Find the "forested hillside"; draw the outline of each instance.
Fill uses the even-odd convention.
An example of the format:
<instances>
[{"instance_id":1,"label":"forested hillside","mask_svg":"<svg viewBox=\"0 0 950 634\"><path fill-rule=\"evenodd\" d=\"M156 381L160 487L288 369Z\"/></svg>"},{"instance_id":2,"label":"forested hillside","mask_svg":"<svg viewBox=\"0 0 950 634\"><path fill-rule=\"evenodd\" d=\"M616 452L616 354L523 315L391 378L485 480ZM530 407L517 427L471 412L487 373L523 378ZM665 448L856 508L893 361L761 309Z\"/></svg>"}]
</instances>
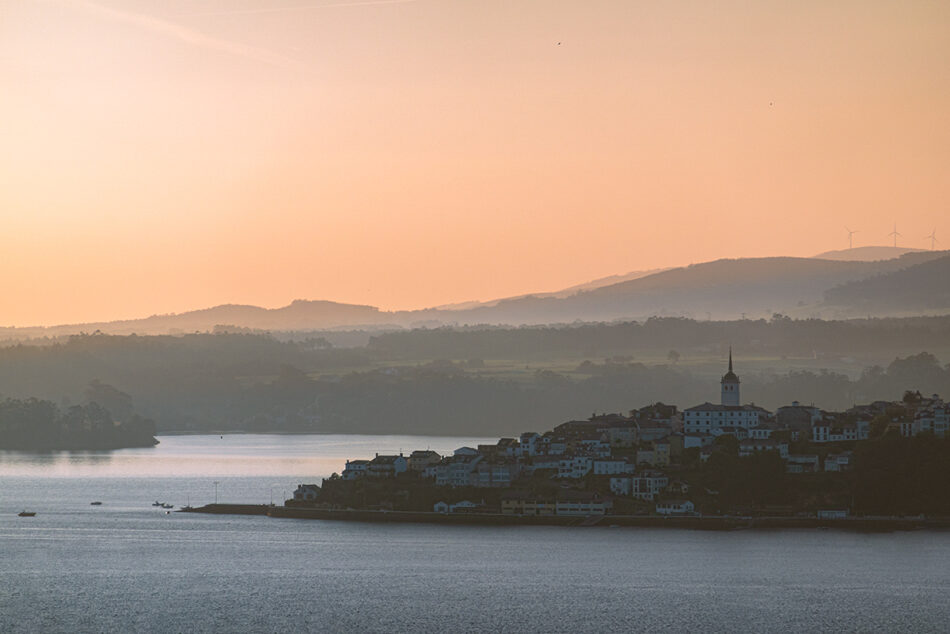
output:
<instances>
[{"instance_id":1,"label":"forested hillside","mask_svg":"<svg viewBox=\"0 0 950 634\"><path fill-rule=\"evenodd\" d=\"M702 322L680 319L654 319L638 323L532 328L483 328L420 330L377 335L365 346L334 348L327 339L316 335L290 341L263 334L200 334L177 336L119 336L95 334L0 348L0 396L49 399L63 410L95 401L121 421L139 416L155 420L159 431L238 429L268 431L473 434L506 435L604 411L619 412L660 400L684 407L718 399L718 380L729 344L735 349L744 399L771 408L797 400L833 410L876 399L896 399L907 389L950 394L950 371L947 367L950 317L836 322L776 317L770 321Z\"/></svg>"}]
</instances>

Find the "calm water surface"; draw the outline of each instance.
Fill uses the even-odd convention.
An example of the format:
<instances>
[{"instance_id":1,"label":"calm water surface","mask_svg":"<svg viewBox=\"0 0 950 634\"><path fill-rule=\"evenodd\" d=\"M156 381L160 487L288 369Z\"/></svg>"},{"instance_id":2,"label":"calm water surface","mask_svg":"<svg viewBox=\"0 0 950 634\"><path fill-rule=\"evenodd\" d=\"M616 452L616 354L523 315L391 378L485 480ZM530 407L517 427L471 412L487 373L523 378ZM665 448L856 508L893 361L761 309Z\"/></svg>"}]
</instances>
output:
<instances>
[{"instance_id":1,"label":"calm water surface","mask_svg":"<svg viewBox=\"0 0 950 634\"><path fill-rule=\"evenodd\" d=\"M442 453L479 439L339 436L277 436L227 435L164 437L156 449L47 454L0 453L0 632L71 632L130 631L182 632L389 631L765 631L944 632L950 622L950 533L864 535L824 531L796 531L711 533L669 530L539 527L499 528L368 524L166 513L150 506L156 499L176 504L213 502L215 480L220 501L263 502L342 468L343 459L428 446ZM22 508L38 511L35 519L15 516Z\"/></svg>"}]
</instances>

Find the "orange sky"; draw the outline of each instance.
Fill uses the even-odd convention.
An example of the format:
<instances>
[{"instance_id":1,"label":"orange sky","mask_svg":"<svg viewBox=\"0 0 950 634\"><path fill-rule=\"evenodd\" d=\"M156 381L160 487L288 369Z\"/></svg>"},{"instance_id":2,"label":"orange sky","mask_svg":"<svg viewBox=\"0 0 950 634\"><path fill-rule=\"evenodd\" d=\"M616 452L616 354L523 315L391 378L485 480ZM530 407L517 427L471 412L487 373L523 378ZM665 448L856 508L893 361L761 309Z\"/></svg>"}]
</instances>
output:
<instances>
[{"instance_id":1,"label":"orange sky","mask_svg":"<svg viewBox=\"0 0 950 634\"><path fill-rule=\"evenodd\" d=\"M556 289L614 273L736 256L807 255L848 245L844 225L857 230L855 245L884 244L896 219L902 246L926 247L931 229L950 247L950 3L852 1L643 2L632 0L428 0L379 2L328 0L3 0L0 14L0 325L35 325L137 317L232 302L276 307L301 297L407 308Z\"/></svg>"}]
</instances>

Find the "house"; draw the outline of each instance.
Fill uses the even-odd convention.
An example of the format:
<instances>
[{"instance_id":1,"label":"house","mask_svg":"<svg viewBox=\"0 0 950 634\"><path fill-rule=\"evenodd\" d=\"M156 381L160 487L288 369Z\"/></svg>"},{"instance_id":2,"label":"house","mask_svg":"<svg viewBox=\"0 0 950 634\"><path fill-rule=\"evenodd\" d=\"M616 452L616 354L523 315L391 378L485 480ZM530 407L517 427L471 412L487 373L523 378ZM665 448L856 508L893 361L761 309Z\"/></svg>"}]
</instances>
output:
<instances>
[{"instance_id":1,"label":"house","mask_svg":"<svg viewBox=\"0 0 950 634\"><path fill-rule=\"evenodd\" d=\"M613 447L628 448L635 446L638 441L637 427L633 424L618 424L613 426L608 427L606 431L608 443Z\"/></svg>"},{"instance_id":2,"label":"house","mask_svg":"<svg viewBox=\"0 0 950 634\"><path fill-rule=\"evenodd\" d=\"M551 456L536 456L528 461L521 461L523 471L528 474L532 474L536 471L541 470L549 470L558 471L561 463L561 456L555 455Z\"/></svg>"},{"instance_id":3,"label":"house","mask_svg":"<svg viewBox=\"0 0 950 634\"><path fill-rule=\"evenodd\" d=\"M618 475L622 474L633 473L635 465L629 464L625 458L607 458L596 458L593 462L593 473L596 475Z\"/></svg>"},{"instance_id":4,"label":"house","mask_svg":"<svg viewBox=\"0 0 950 634\"><path fill-rule=\"evenodd\" d=\"M656 503L656 512L661 515L686 515L695 513L695 507L692 501L686 500L669 500Z\"/></svg>"},{"instance_id":5,"label":"house","mask_svg":"<svg viewBox=\"0 0 950 634\"><path fill-rule=\"evenodd\" d=\"M411 453L408 459L408 466L409 470L417 473L425 471L426 467L439 463L442 459L441 455L434 451L428 450L416 450Z\"/></svg>"},{"instance_id":6,"label":"house","mask_svg":"<svg viewBox=\"0 0 950 634\"><path fill-rule=\"evenodd\" d=\"M638 474L631 476L616 476L610 478L610 491L616 495L630 496L645 500L652 500L669 485L669 477L659 471L646 470Z\"/></svg>"},{"instance_id":7,"label":"house","mask_svg":"<svg viewBox=\"0 0 950 634\"><path fill-rule=\"evenodd\" d=\"M320 487L315 484L299 484L293 494L293 498L295 502L317 501L320 493Z\"/></svg>"},{"instance_id":8,"label":"house","mask_svg":"<svg viewBox=\"0 0 950 634\"><path fill-rule=\"evenodd\" d=\"M637 423L637 430L638 442L649 442L662 439L667 437L673 433L673 429L670 422L659 420L645 420Z\"/></svg>"},{"instance_id":9,"label":"house","mask_svg":"<svg viewBox=\"0 0 950 634\"><path fill-rule=\"evenodd\" d=\"M665 492L669 494L687 494L689 491L689 484L680 480L674 480L666 487Z\"/></svg>"},{"instance_id":10,"label":"house","mask_svg":"<svg viewBox=\"0 0 950 634\"><path fill-rule=\"evenodd\" d=\"M466 456L471 457L479 455L477 450L474 448L466 446L455 449L452 455L457 456Z\"/></svg>"},{"instance_id":11,"label":"house","mask_svg":"<svg viewBox=\"0 0 950 634\"><path fill-rule=\"evenodd\" d=\"M483 458L479 455L455 455L444 459L436 466L427 468L427 474L431 468L437 485L457 487L473 485L473 473L476 467Z\"/></svg>"},{"instance_id":12,"label":"house","mask_svg":"<svg viewBox=\"0 0 950 634\"><path fill-rule=\"evenodd\" d=\"M785 431L781 425L773 421L760 422L760 425L749 430L748 433L750 438L759 439L767 439L772 437L777 432Z\"/></svg>"},{"instance_id":13,"label":"house","mask_svg":"<svg viewBox=\"0 0 950 634\"><path fill-rule=\"evenodd\" d=\"M669 424L674 423L678 415L677 405L667 405L661 402L658 402L653 404L643 407L633 413L638 421L651 421Z\"/></svg>"},{"instance_id":14,"label":"house","mask_svg":"<svg viewBox=\"0 0 950 634\"><path fill-rule=\"evenodd\" d=\"M369 461L366 475L373 477L394 477L398 474L407 471L408 466L408 462L402 454L396 455L384 455L376 454L375 458Z\"/></svg>"},{"instance_id":15,"label":"house","mask_svg":"<svg viewBox=\"0 0 950 634\"><path fill-rule=\"evenodd\" d=\"M777 451L783 460L788 457L788 443L784 442L780 442L770 438L762 440L750 439L740 440L738 451L740 457L747 457L759 452L772 451Z\"/></svg>"},{"instance_id":16,"label":"house","mask_svg":"<svg viewBox=\"0 0 950 634\"><path fill-rule=\"evenodd\" d=\"M440 513L451 513L471 511L477 508L480 506L468 500L464 500L453 504L449 504L441 500L433 505L433 512Z\"/></svg>"},{"instance_id":17,"label":"house","mask_svg":"<svg viewBox=\"0 0 950 634\"><path fill-rule=\"evenodd\" d=\"M493 488L509 487L520 473L520 463L512 459L497 459L490 461L482 460L475 464L471 476L471 485L476 487Z\"/></svg>"},{"instance_id":18,"label":"house","mask_svg":"<svg viewBox=\"0 0 950 634\"><path fill-rule=\"evenodd\" d=\"M710 436L717 437L725 435L734 437L740 441L750 437L750 430L742 427L730 426L722 426L724 427L714 428L710 431Z\"/></svg>"},{"instance_id":19,"label":"house","mask_svg":"<svg viewBox=\"0 0 950 634\"><path fill-rule=\"evenodd\" d=\"M849 513L848 509L822 509L817 512L817 519L831 519L833 520L844 519L848 518Z\"/></svg>"},{"instance_id":20,"label":"house","mask_svg":"<svg viewBox=\"0 0 950 634\"><path fill-rule=\"evenodd\" d=\"M519 441L513 438L501 438L497 443L498 452L510 457L516 457L519 445Z\"/></svg>"},{"instance_id":21,"label":"house","mask_svg":"<svg viewBox=\"0 0 950 634\"><path fill-rule=\"evenodd\" d=\"M565 478L578 479L583 477L589 473L593 467L593 458L589 456L562 456L559 461L558 474L558 478Z\"/></svg>"},{"instance_id":22,"label":"house","mask_svg":"<svg viewBox=\"0 0 950 634\"><path fill-rule=\"evenodd\" d=\"M940 438L946 438L950 433L950 408L935 394L932 398L928 400L927 406L917 410L914 416L915 427L918 433L931 433Z\"/></svg>"},{"instance_id":23,"label":"house","mask_svg":"<svg viewBox=\"0 0 950 634\"><path fill-rule=\"evenodd\" d=\"M370 460L347 460L343 471L341 477L346 480L353 480L366 474L369 468Z\"/></svg>"},{"instance_id":24,"label":"house","mask_svg":"<svg viewBox=\"0 0 950 634\"><path fill-rule=\"evenodd\" d=\"M509 515L541 516L556 515L556 502L552 500L535 497L524 492L512 491L501 496L501 508L502 514Z\"/></svg>"},{"instance_id":25,"label":"house","mask_svg":"<svg viewBox=\"0 0 950 634\"><path fill-rule=\"evenodd\" d=\"M819 409L813 405L809 406L802 405L797 401L793 401L791 405L779 407L776 411L775 418L779 427L800 432L810 432L813 423L820 419L821 413Z\"/></svg>"},{"instance_id":26,"label":"house","mask_svg":"<svg viewBox=\"0 0 950 634\"><path fill-rule=\"evenodd\" d=\"M850 420L850 416L826 412L822 412L822 417L812 424L812 442L816 443L839 442L865 440L869 438L869 421L864 419Z\"/></svg>"},{"instance_id":27,"label":"house","mask_svg":"<svg viewBox=\"0 0 950 634\"><path fill-rule=\"evenodd\" d=\"M639 449L636 453L636 464L639 465L643 464L653 466L655 461L655 455L653 449Z\"/></svg>"},{"instance_id":28,"label":"house","mask_svg":"<svg viewBox=\"0 0 950 634\"><path fill-rule=\"evenodd\" d=\"M541 437L538 433L532 432L522 433L519 439L519 446L516 454L523 457L536 455L538 452L539 441Z\"/></svg>"},{"instance_id":29,"label":"house","mask_svg":"<svg viewBox=\"0 0 950 634\"><path fill-rule=\"evenodd\" d=\"M595 438L584 438L576 440L574 444L578 451L590 454L594 456L611 456L611 446L608 440L602 434Z\"/></svg>"},{"instance_id":30,"label":"house","mask_svg":"<svg viewBox=\"0 0 950 634\"><path fill-rule=\"evenodd\" d=\"M556 503L556 515L576 515L580 516L597 515L603 515L612 510L613 504L611 498L605 497L595 493L584 491L563 491L558 496Z\"/></svg>"},{"instance_id":31,"label":"house","mask_svg":"<svg viewBox=\"0 0 950 634\"><path fill-rule=\"evenodd\" d=\"M813 473L818 471L819 457L813 454L789 454L786 459L786 473Z\"/></svg>"},{"instance_id":32,"label":"house","mask_svg":"<svg viewBox=\"0 0 950 634\"><path fill-rule=\"evenodd\" d=\"M825 459L824 464L824 471L829 472L840 472L849 470L852 467L853 451L847 451L836 454L828 454Z\"/></svg>"}]
</instances>

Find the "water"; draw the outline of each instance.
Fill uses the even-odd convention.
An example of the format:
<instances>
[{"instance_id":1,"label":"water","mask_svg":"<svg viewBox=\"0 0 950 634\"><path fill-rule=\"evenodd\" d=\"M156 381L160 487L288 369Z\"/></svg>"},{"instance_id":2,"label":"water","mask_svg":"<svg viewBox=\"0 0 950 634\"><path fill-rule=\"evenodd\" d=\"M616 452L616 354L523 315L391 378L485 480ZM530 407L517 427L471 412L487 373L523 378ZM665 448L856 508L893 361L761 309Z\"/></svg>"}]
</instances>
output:
<instances>
[{"instance_id":1,"label":"water","mask_svg":"<svg viewBox=\"0 0 950 634\"><path fill-rule=\"evenodd\" d=\"M428 446L443 452L478 439L335 436L224 436L165 437L155 450L126 450L104 454L0 454L0 632L132 632L443 631L829 631L945 631L950 612L950 534L925 532L867 535L832 531L710 532L614 528L413 526L166 513L150 505L155 498L178 504L213 502L215 480L221 501L267 502L271 492L341 470L344 458ZM22 507L39 512L34 519L15 516Z\"/></svg>"}]
</instances>

